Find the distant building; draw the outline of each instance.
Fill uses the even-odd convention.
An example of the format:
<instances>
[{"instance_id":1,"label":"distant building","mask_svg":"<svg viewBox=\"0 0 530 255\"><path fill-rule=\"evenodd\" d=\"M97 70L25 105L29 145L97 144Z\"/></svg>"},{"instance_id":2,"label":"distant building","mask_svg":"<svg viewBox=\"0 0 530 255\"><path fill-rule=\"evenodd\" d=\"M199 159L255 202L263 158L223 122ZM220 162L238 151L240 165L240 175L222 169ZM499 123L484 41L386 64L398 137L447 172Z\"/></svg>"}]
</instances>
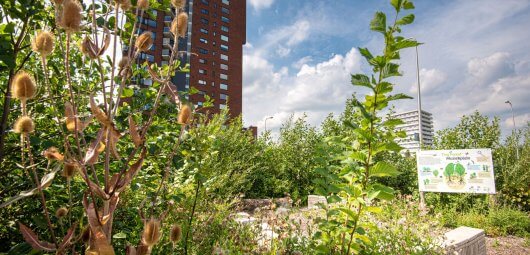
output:
<instances>
[{"instance_id":1,"label":"distant building","mask_svg":"<svg viewBox=\"0 0 530 255\"><path fill-rule=\"evenodd\" d=\"M403 120L404 124L398 125L397 128L406 132L407 137L397 140L398 144L404 147L404 151L408 151L413 152L417 151L420 147L419 122L419 117L418 110L413 110L413 111L391 114L392 118ZM429 146L433 146L433 137L434 133L433 124L433 118L431 113L422 110L421 120L422 138L423 147Z\"/></svg>"},{"instance_id":2,"label":"distant building","mask_svg":"<svg viewBox=\"0 0 530 255\"><path fill-rule=\"evenodd\" d=\"M176 73L171 81L177 86L179 91L188 91L192 86L198 90L197 94L191 95L188 99L200 109L208 96L215 101L212 108L205 108L211 113L218 113L228 106L230 117L236 117L242 114L242 68L243 46L246 42L246 0L186 0L186 6L182 11L186 12L189 16L187 36L179 41L178 50L186 53L181 56L180 60L182 66L189 64L191 69L189 73ZM139 32L148 31L152 32L154 43L149 51L139 54L138 63L148 62L163 65L168 65L171 54L171 50L175 42L170 31L170 25L177 12L172 6L171 11L151 10L138 18ZM154 82L150 79L142 79L139 83L144 86L150 86ZM129 50L126 45L123 50Z\"/></svg>"}]
</instances>

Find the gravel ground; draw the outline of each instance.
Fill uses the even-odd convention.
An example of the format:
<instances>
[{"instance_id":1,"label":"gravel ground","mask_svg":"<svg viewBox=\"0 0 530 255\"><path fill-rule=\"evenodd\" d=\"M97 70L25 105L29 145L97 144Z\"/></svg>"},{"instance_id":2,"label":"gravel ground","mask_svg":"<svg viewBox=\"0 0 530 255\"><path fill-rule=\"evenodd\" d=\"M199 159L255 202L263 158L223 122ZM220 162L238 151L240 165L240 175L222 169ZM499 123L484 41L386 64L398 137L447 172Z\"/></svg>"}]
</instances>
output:
<instances>
[{"instance_id":1,"label":"gravel ground","mask_svg":"<svg viewBox=\"0 0 530 255\"><path fill-rule=\"evenodd\" d=\"M497 237L493 238L489 237L486 238L487 250L487 255L530 255L530 248L529 244L525 244L525 239L523 238L511 236L507 236L505 237Z\"/></svg>"}]
</instances>

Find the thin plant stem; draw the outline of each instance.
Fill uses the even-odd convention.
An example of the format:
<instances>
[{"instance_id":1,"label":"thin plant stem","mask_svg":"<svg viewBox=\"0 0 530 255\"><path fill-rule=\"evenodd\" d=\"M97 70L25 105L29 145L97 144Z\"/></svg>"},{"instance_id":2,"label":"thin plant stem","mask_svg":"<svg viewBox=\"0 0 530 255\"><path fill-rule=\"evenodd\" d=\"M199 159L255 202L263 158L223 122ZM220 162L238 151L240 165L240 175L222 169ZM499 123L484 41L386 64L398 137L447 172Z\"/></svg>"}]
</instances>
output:
<instances>
[{"instance_id":1,"label":"thin plant stem","mask_svg":"<svg viewBox=\"0 0 530 255\"><path fill-rule=\"evenodd\" d=\"M22 134L23 138L23 143L24 141L24 137L27 141L27 143L25 143L27 149L29 161L30 161L31 167L36 185L40 195L41 203L43 207L44 213L53 243L58 247L59 247L51 222L48 209L46 205L46 199L42 190L41 184L36 170L35 167L30 145L29 134L25 133L27 134Z\"/></svg>"},{"instance_id":2,"label":"thin plant stem","mask_svg":"<svg viewBox=\"0 0 530 255\"><path fill-rule=\"evenodd\" d=\"M192 225L195 211L198 198L200 190L200 180L197 179L197 185L195 190L195 194L193 203L192 210L190 213L190 215L188 221L188 226L184 240L184 254L187 255L188 253L188 237L190 233L192 230Z\"/></svg>"}]
</instances>

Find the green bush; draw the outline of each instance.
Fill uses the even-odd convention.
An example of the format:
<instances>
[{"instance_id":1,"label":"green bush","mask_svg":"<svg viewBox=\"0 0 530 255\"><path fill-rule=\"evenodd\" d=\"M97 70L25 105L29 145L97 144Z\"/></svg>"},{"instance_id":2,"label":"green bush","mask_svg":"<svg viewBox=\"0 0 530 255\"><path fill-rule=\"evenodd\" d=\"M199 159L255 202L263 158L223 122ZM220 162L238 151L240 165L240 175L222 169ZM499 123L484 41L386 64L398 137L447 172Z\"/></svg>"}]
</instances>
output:
<instances>
[{"instance_id":1,"label":"green bush","mask_svg":"<svg viewBox=\"0 0 530 255\"><path fill-rule=\"evenodd\" d=\"M511 235L524 236L530 233L530 215L524 212L509 208L504 207L491 210L488 216L487 221L488 226L492 229L494 235L497 231L499 235Z\"/></svg>"}]
</instances>

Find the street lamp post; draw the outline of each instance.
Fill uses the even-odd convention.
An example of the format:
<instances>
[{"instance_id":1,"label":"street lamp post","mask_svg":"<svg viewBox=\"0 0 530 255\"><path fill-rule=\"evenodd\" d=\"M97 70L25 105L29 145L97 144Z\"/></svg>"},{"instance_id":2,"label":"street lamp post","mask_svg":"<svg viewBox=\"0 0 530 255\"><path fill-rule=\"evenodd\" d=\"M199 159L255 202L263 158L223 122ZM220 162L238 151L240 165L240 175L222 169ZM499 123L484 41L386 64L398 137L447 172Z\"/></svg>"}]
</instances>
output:
<instances>
[{"instance_id":1,"label":"street lamp post","mask_svg":"<svg viewBox=\"0 0 530 255\"><path fill-rule=\"evenodd\" d=\"M273 119L273 116L268 116L270 117L266 117L264 122L266 122L264 124L265 128L264 129L266 133L267 131L267 120L269 119Z\"/></svg>"},{"instance_id":2,"label":"street lamp post","mask_svg":"<svg viewBox=\"0 0 530 255\"><path fill-rule=\"evenodd\" d=\"M420 150L421 151L423 143L422 124L422 110L421 93L420 76L419 63L419 59L418 48L417 46L415 47L416 51L416 56L417 78L417 97L418 115L419 141L418 146L419 144L418 152L415 154L418 154ZM425 195L423 191L420 191L420 208L425 208Z\"/></svg>"},{"instance_id":3,"label":"street lamp post","mask_svg":"<svg viewBox=\"0 0 530 255\"><path fill-rule=\"evenodd\" d=\"M515 129L516 127L514 114L513 110L513 106L511 102L508 99L505 103L509 104L510 106L512 116L513 126L513 132L515 136L514 138L516 139L516 157L517 161L519 159L518 146L518 138L515 134Z\"/></svg>"}]
</instances>

